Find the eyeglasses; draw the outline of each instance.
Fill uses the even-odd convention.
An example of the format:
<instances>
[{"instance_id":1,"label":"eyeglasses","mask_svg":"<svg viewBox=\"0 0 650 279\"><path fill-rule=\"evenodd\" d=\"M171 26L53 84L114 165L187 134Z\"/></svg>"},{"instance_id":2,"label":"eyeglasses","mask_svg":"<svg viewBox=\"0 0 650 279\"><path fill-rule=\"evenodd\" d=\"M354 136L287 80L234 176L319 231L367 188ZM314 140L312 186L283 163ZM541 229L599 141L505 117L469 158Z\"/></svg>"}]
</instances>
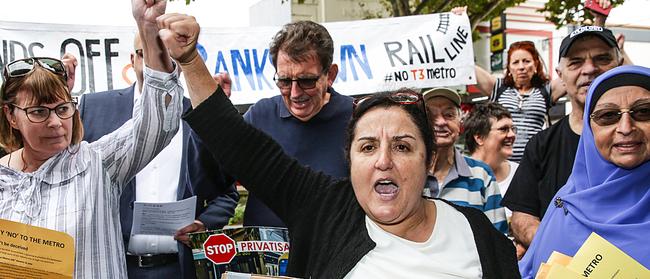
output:
<instances>
[{"instance_id":1,"label":"eyeglasses","mask_svg":"<svg viewBox=\"0 0 650 279\"><path fill-rule=\"evenodd\" d=\"M10 104L14 107L24 111L29 121L33 123L41 123L46 121L49 117L51 112L54 111L59 118L63 120L68 119L72 117L76 111L76 102L67 102L57 106L54 108L50 108L43 106L35 106L23 108L18 106L14 104Z\"/></svg>"},{"instance_id":2,"label":"eyeglasses","mask_svg":"<svg viewBox=\"0 0 650 279\"><path fill-rule=\"evenodd\" d=\"M629 109L602 109L594 111L590 116L590 117L597 125L602 126L607 126L612 125L618 123L620 119L624 113L628 113L633 120L643 122L650 120L650 103L644 103L633 106Z\"/></svg>"},{"instance_id":3,"label":"eyeglasses","mask_svg":"<svg viewBox=\"0 0 650 279\"><path fill-rule=\"evenodd\" d=\"M317 83L321 76L313 77L305 77L293 79L289 78L280 78L276 72L273 78L277 86L282 90L291 90L294 80L302 90L307 90L315 88Z\"/></svg>"},{"instance_id":4,"label":"eyeglasses","mask_svg":"<svg viewBox=\"0 0 650 279\"><path fill-rule=\"evenodd\" d=\"M421 94L413 92L396 92L389 95L390 100L396 103L404 105L420 104L426 118L429 119L427 109L423 98ZM373 95L370 95L355 99L353 102L354 108L358 107L361 103L373 97Z\"/></svg>"},{"instance_id":5,"label":"eyeglasses","mask_svg":"<svg viewBox=\"0 0 650 279\"><path fill-rule=\"evenodd\" d=\"M61 61L57 59L45 57L33 57L31 58L27 58L14 61L6 65L4 72L5 79L25 76L33 71L36 64L43 68L53 73L61 76L67 80L67 75L65 67Z\"/></svg>"},{"instance_id":6,"label":"eyeglasses","mask_svg":"<svg viewBox=\"0 0 650 279\"><path fill-rule=\"evenodd\" d=\"M135 51L136 55L140 57L141 58L143 58L143 49L136 49Z\"/></svg>"},{"instance_id":7,"label":"eyeglasses","mask_svg":"<svg viewBox=\"0 0 650 279\"><path fill-rule=\"evenodd\" d=\"M511 129L514 134L517 134L517 128L514 126L504 126L494 129L490 129L500 132L502 134L508 134Z\"/></svg>"}]
</instances>

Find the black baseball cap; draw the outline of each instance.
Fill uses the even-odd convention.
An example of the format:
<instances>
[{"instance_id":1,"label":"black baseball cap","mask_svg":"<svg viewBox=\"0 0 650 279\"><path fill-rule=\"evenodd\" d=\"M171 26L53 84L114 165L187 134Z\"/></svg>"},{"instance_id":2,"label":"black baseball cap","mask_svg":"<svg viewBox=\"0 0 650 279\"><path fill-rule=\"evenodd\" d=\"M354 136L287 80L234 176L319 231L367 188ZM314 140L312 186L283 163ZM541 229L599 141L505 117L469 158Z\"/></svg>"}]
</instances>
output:
<instances>
[{"instance_id":1,"label":"black baseball cap","mask_svg":"<svg viewBox=\"0 0 650 279\"><path fill-rule=\"evenodd\" d=\"M560 47L560 59L566 56L570 48L575 41L580 38L584 36L591 35L595 36L599 38L611 47L619 48L616 39L611 30L598 26L584 26L575 30L562 40Z\"/></svg>"}]
</instances>

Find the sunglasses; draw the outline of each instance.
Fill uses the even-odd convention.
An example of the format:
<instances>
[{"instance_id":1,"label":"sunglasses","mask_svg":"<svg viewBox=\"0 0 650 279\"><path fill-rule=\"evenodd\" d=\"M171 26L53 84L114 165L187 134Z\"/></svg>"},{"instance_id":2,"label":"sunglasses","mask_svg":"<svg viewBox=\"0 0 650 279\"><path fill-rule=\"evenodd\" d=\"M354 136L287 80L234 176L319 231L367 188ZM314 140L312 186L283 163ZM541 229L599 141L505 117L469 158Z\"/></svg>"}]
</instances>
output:
<instances>
[{"instance_id":1,"label":"sunglasses","mask_svg":"<svg viewBox=\"0 0 650 279\"><path fill-rule=\"evenodd\" d=\"M140 57L141 58L145 57L144 56L143 53L143 49L136 49L135 51L136 55Z\"/></svg>"},{"instance_id":2,"label":"sunglasses","mask_svg":"<svg viewBox=\"0 0 650 279\"><path fill-rule=\"evenodd\" d=\"M634 106L629 109L602 109L594 111L590 116L590 117L597 125L602 126L607 126L612 125L618 123L620 119L624 113L628 113L632 119L636 121L643 122L650 120L650 103L643 103Z\"/></svg>"},{"instance_id":3,"label":"sunglasses","mask_svg":"<svg viewBox=\"0 0 650 279\"><path fill-rule=\"evenodd\" d=\"M429 119L427 109L422 95L418 93L412 92L395 92L387 96L390 100L396 103L403 105L407 105L420 104L426 118ZM361 97L354 100L353 103L355 109L363 102L374 96L372 94L367 96Z\"/></svg>"},{"instance_id":4,"label":"sunglasses","mask_svg":"<svg viewBox=\"0 0 650 279\"><path fill-rule=\"evenodd\" d=\"M65 67L61 61L57 59L45 57L30 57L32 58L27 58L16 60L6 65L4 71L5 81L9 78L13 78L20 77L30 74L34 70L36 65L53 73L62 76L67 81L67 73Z\"/></svg>"},{"instance_id":5,"label":"sunglasses","mask_svg":"<svg viewBox=\"0 0 650 279\"><path fill-rule=\"evenodd\" d=\"M273 79L279 89L284 90L291 90L294 80L302 90L307 90L315 88L320 77L321 76L313 77L304 77L295 79L283 77L279 77L277 73L273 76Z\"/></svg>"},{"instance_id":6,"label":"sunglasses","mask_svg":"<svg viewBox=\"0 0 650 279\"><path fill-rule=\"evenodd\" d=\"M57 106L53 108L49 108L44 106L35 106L23 108L18 106L14 104L10 104L16 108L24 111L29 121L33 123L41 123L46 121L49 117L52 111L62 120L68 119L72 117L76 111L76 102L67 102Z\"/></svg>"}]
</instances>

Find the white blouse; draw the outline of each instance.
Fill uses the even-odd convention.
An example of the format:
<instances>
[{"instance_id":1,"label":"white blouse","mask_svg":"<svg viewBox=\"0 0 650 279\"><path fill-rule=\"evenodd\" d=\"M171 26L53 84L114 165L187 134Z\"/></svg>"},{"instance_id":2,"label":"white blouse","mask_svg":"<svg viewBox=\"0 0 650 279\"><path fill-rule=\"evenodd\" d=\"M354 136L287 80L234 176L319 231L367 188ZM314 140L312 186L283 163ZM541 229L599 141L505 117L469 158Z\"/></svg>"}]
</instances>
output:
<instances>
[{"instance_id":1,"label":"white blouse","mask_svg":"<svg viewBox=\"0 0 650 279\"><path fill-rule=\"evenodd\" d=\"M72 146L47 160L37 171L25 173L0 165L0 218L64 232L72 236L75 243L75 278L127 278L124 250L119 217L119 197L124 186L133 177L167 145L178 130L182 108L183 89L178 81L178 70L171 73L158 72L145 67L144 71L145 77L143 96L140 100L142 109L140 114L125 123L122 127L92 143L83 142ZM171 102L165 107L165 97L168 93L172 97Z\"/></svg>"},{"instance_id":2,"label":"white blouse","mask_svg":"<svg viewBox=\"0 0 650 279\"><path fill-rule=\"evenodd\" d=\"M437 213L436 222L432 234L427 241L420 243L406 240L385 231L366 216L366 225L370 238L376 243L376 247L363 257L351 271L346 275L345 279L362 278L482 278L482 271L478 252L469 223L463 214L444 202L436 200L431 200L436 203Z\"/></svg>"}]
</instances>

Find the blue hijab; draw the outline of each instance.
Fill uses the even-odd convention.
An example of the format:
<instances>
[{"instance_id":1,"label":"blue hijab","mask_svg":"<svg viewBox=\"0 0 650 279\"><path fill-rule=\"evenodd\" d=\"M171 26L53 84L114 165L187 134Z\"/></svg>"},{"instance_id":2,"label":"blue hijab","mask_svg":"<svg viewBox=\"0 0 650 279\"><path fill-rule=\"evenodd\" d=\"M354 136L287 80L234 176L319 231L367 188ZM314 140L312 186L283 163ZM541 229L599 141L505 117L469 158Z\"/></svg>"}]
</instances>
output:
<instances>
[{"instance_id":1,"label":"blue hijab","mask_svg":"<svg viewBox=\"0 0 650 279\"><path fill-rule=\"evenodd\" d=\"M542 262L546 261L552 252L556 251L573 256L592 231L596 232L646 267L650 269L650 160L632 169L624 169L604 159L596 148L589 117L597 101L608 88L626 85L636 85L647 88L650 86L636 84L641 83L650 84L650 69L638 66L621 66L606 72L594 80L588 92L584 115L584 125L572 172L566 184L558 192L549 206L532 243L519 265L522 278L533 278ZM631 75L637 78L628 79Z\"/></svg>"}]
</instances>

